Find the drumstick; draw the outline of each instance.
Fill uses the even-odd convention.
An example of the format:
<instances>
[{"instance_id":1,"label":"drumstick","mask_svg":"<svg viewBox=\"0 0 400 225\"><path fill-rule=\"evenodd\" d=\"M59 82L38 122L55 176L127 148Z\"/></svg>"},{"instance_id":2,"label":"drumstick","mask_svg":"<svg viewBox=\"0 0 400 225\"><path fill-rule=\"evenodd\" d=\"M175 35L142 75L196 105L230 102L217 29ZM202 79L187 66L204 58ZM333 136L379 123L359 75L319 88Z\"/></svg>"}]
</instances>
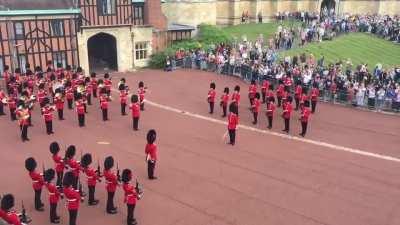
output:
<instances>
[{"instance_id":1,"label":"drumstick","mask_svg":"<svg viewBox=\"0 0 400 225\"><path fill-rule=\"evenodd\" d=\"M226 139L228 134L228 131L227 131L223 134L222 139L223 143Z\"/></svg>"}]
</instances>

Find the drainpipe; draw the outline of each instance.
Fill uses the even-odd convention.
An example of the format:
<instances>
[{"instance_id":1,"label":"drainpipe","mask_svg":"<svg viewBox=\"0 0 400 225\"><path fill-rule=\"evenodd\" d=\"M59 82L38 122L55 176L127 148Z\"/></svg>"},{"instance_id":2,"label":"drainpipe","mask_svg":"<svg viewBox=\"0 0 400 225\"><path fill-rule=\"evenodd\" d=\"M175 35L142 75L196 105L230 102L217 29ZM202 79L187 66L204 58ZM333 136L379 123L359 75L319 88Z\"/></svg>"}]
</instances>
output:
<instances>
[{"instance_id":1,"label":"drainpipe","mask_svg":"<svg viewBox=\"0 0 400 225\"><path fill-rule=\"evenodd\" d=\"M132 72L135 68L135 52L134 37L134 32L131 32L131 36L132 50Z\"/></svg>"}]
</instances>

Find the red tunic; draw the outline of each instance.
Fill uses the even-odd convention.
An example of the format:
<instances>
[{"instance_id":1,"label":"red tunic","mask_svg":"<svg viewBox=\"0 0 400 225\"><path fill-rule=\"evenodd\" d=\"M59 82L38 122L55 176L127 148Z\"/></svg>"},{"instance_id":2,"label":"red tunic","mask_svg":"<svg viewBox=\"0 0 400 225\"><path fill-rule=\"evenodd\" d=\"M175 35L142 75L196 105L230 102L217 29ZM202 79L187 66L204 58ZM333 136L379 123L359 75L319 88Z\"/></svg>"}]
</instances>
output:
<instances>
[{"instance_id":1,"label":"red tunic","mask_svg":"<svg viewBox=\"0 0 400 225\"><path fill-rule=\"evenodd\" d=\"M100 96L100 108L103 109L107 109L108 107L108 98L105 96Z\"/></svg>"},{"instance_id":2,"label":"red tunic","mask_svg":"<svg viewBox=\"0 0 400 225\"><path fill-rule=\"evenodd\" d=\"M208 96L207 98L208 102L215 102L216 91L214 89L210 89L208 92Z\"/></svg>"},{"instance_id":3,"label":"red tunic","mask_svg":"<svg viewBox=\"0 0 400 225\"><path fill-rule=\"evenodd\" d=\"M43 176L35 171L31 172L29 174L30 178L31 177L33 184L33 186L32 184L34 190L41 190L43 185L44 185L44 183Z\"/></svg>"},{"instance_id":4,"label":"red tunic","mask_svg":"<svg viewBox=\"0 0 400 225\"><path fill-rule=\"evenodd\" d=\"M110 91L112 86L112 81L109 79L105 79L104 81L105 89L108 91Z\"/></svg>"},{"instance_id":5,"label":"red tunic","mask_svg":"<svg viewBox=\"0 0 400 225\"><path fill-rule=\"evenodd\" d=\"M97 174L95 170L91 168L86 168L84 171L86 175L87 181L88 186L96 186L96 185L98 178Z\"/></svg>"},{"instance_id":6,"label":"red tunic","mask_svg":"<svg viewBox=\"0 0 400 225\"><path fill-rule=\"evenodd\" d=\"M3 218L8 224L13 225L19 225L23 224L21 223L18 215L15 211L11 211L9 212L5 212L5 214Z\"/></svg>"},{"instance_id":7,"label":"red tunic","mask_svg":"<svg viewBox=\"0 0 400 225\"><path fill-rule=\"evenodd\" d=\"M249 98L254 98L257 91L257 86L254 84L253 84L249 86Z\"/></svg>"},{"instance_id":8,"label":"red tunic","mask_svg":"<svg viewBox=\"0 0 400 225\"><path fill-rule=\"evenodd\" d=\"M93 90L97 90L97 79L95 78L91 78L91 82L90 80Z\"/></svg>"},{"instance_id":9,"label":"red tunic","mask_svg":"<svg viewBox=\"0 0 400 225\"><path fill-rule=\"evenodd\" d=\"M317 101L317 99L319 95L319 90L316 88L312 88L310 95L311 101Z\"/></svg>"},{"instance_id":10,"label":"red tunic","mask_svg":"<svg viewBox=\"0 0 400 225\"><path fill-rule=\"evenodd\" d=\"M299 99L302 95L302 86L301 85L297 85L295 91L295 98Z\"/></svg>"},{"instance_id":11,"label":"red tunic","mask_svg":"<svg viewBox=\"0 0 400 225\"><path fill-rule=\"evenodd\" d=\"M110 170L104 170L104 176L106 180L106 190L109 192L115 192L118 185L118 182L116 174L115 174Z\"/></svg>"},{"instance_id":12,"label":"red tunic","mask_svg":"<svg viewBox=\"0 0 400 225\"><path fill-rule=\"evenodd\" d=\"M266 93L268 89L270 84L268 80L264 80L262 85L261 90L262 93Z\"/></svg>"},{"instance_id":13,"label":"red tunic","mask_svg":"<svg viewBox=\"0 0 400 225\"><path fill-rule=\"evenodd\" d=\"M127 103L128 91L126 90L121 90L120 93L120 102L121 104L125 104Z\"/></svg>"},{"instance_id":14,"label":"red tunic","mask_svg":"<svg viewBox=\"0 0 400 225\"><path fill-rule=\"evenodd\" d=\"M307 93L303 93L300 100L300 103L304 103L306 100L309 100L309 97L305 94Z\"/></svg>"},{"instance_id":15,"label":"red tunic","mask_svg":"<svg viewBox=\"0 0 400 225\"><path fill-rule=\"evenodd\" d=\"M156 144L152 143L154 144L146 144L145 151L145 153L146 155L150 155L150 160L155 161L157 161L158 157L157 151L157 147Z\"/></svg>"},{"instance_id":16,"label":"red tunic","mask_svg":"<svg viewBox=\"0 0 400 225\"><path fill-rule=\"evenodd\" d=\"M257 112L258 113L259 112L260 104L261 104L259 99L254 99L253 102L252 108L253 112Z\"/></svg>"},{"instance_id":17,"label":"red tunic","mask_svg":"<svg viewBox=\"0 0 400 225\"><path fill-rule=\"evenodd\" d=\"M74 95L74 89L72 87L68 87L70 88L67 88L66 93L66 98L67 100L72 99L73 99Z\"/></svg>"},{"instance_id":18,"label":"red tunic","mask_svg":"<svg viewBox=\"0 0 400 225\"><path fill-rule=\"evenodd\" d=\"M16 112L16 116L20 119L18 119L19 121L19 125L22 126L29 125L29 121L28 118L23 118L24 114L25 116L24 109L20 110L19 108Z\"/></svg>"},{"instance_id":19,"label":"red tunic","mask_svg":"<svg viewBox=\"0 0 400 225\"><path fill-rule=\"evenodd\" d=\"M69 167L72 171L72 172L75 177L79 177L79 175L81 168L80 163L79 163L74 159L70 159L66 162Z\"/></svg>"},{"instance_id":20,"label":"red tunic","mask_svg":"<svg viewBox=\"0 0 400 225\"><path fill-rule=\"evenodd\" d=\"M53 117L53 113L51 113L55 110L53 108L46 106L43 109L42 107L42 112L44 120L47 122L52 121Z\"/></svg>"},{"instance_id":21,"label":"red tunic","mask_svg":"<svg viewBox=\"0 0 400 225\"><path fill-rule=\"evenodd\" d=\"M11 109L16 109L16 101L14 97L12 96L11 95L8 99L7 103L10 110Z\"/></svg>"},{"instance_id":22,"label":"red tunic","mask_svg":"<svg viewBox=\"0 0 400 225\"><path fill-rule=\"evenodd\" d=\"M277 89L276 93L277 97L282 97L282 96L284 92L284 85L282 84L280 84Z\"/></svg>"},{"instance_id":23,"label":"red tunic","mask_svg":"<svg viewBox=\"0 0 400 225\"><path fill-rule=\"evenodd\" d=\"M64 188L63 191L64 195L66 199L66 202L68 210L77 210L79 209L80 201L81 196L80 195L78 190L75 190L71 187L67 187L69 188Z\"/></svg>"},{"instance_id":24,"label":"red tunic","mask_svg":"<svg viewBox=\"0 0 400 225\"><path fill-rule=\"evenodd\" d=\"M305 107L302 109L301 115L301 119L300 117L301 122L308 122L308 120L310 116L311 112L309 108Z\"/></svg>"},{"instance_id":25,"label":"red tunic","mask_svg":"<svg viewBox=\"0 0 400 225\"><path fill-rule=\"evenodd\" d=\"M76 103L76 110L78 115L82 115L85 114L85 110L84 103L80 100L79 99Z\"/></svg>"},{"instance_id":26,"label":"red tunic","mask_svg":"<svg viewBox=\"0 0 400 225\"><path fill-rule=\"evenodd\" d=\"M221 97L221 101L223 106L227 106L228 104L229 99L229 95L224 93Z\"/></svg>"},{"instance_id":27,"label":"red tunic","mask_svg":"<svg viewBox=\"0 0 400 225\"><path fill-rule=\"evenodd\" d=\"M237 104L238 105L239 105L240 99L240 93L239 93L235 91L232 95L232 99L231 100Z\"/></svg>"},{"instance_id":28,"label":"red tunic","mask_svg":"<svg viewBox=\"0 0 400 225\"><path fill-rule=\"evenodd\" d=\"M275 104L271 102L268 104L267 105L266 115L272 117L276 108Z\"/></svg>"},{"instance_id":29,"label":"red tunic","mask_svg":"<svg viewBox=\"0 0 400 225\"><path fill-rule=\"evenodd\" d=\"M292 106L291 104L287 102L287 104L286 102L283 106L283 118L288 119L290 119L291 113L293 109L292 110Z\"/></svg>"},{"instance_id":30,"label":"red tunic","mask_svg":"<svg viewBox=\"0 0 400 225\"><path fill-rule=\"evenodd\" d=\"M42 90L39 90L37 93L38 102L41 103L42 103L47 95L46 91Z\"/></svg>"},{"instance_id":31,"label":"red tunic","mask_svg":"<svg viewBox=\"0 0 400 225\"><path fill-rule=\"evenodd\" d=\"M236 129L237 126L239 122L239 118L238 115L235 114L231 112L230 114L229 112L228 119L228 128L229 130L233 130Z\"/></svg>"},{"instance_id":32,"label":"red tunic","mask_svg":"<svg viewBox=\"0 0 400 225\"><path fill-rule=\"evenodd\" d=\"M128 204L129 205L135 205L137 200L138 196L136 192L135 187L129 183L124 183L123 185L123 189L125 194L124 203Z\"/></svg>"},{"instance_id":33,"label":"red tunic","mask_svg":"<svg viewBox=\"0 0 400 225\"><path fill-rule=\"evenodd\" d=\"M140 102L142 102L144 100L146 91L144 87L142 87L138 89L138 93Z\"/></svg>"},{"instance_id":34,"label":"red tunic","mask_svg":"<svg viewBox=\"0 0 400 225\"><path fill-rule=\"evenodd\" d=\"M49 202L52 203L58 203L58 202L60 198L60 193L54 184L50 183L46 183L46 186L48 190L49 194Z\"/></svg>"},{"instance_id":35,"label":"red tunic","mask_svg":"<svg viewBox=\"0 0 400 225\"><path fill-rule=\"evenodd\" d=\"M140 107L139 103L134 103L129 106L131 107L129 107L132 113L132 117L135 118L139 118L140 116Z\"/></svg>"},{"instance_id":36,"label":"red tunic","mask_svg":"<svg viewBox=\"0 0 400 225\"><path fill-rule=\"evenodd\" d=\"M64 102L62 98L60 97L56 97L54 98L54 102L55 104L57 109L60 110L64 108Z\"/></svg>"}]
</instances>

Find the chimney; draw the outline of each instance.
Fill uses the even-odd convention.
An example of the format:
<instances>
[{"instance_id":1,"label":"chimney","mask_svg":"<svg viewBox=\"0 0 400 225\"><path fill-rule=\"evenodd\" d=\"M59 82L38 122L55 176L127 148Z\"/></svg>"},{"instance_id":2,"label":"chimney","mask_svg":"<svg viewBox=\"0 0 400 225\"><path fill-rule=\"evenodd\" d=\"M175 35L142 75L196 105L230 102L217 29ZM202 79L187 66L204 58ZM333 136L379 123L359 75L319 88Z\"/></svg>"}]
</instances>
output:
<instances>
[{"instance_id":1,"label":"chimney","mask_svg":"<svg viewBox=\"0 0 400 225\"><path fill-rule=\"evenodd\" d=\"M167 29L167 20L166 16L162 13L161 4L161 0L145 0L144 11L144 21L146 25L150 25L159 30L163 31Z\"/></svg>"}]
</instances>

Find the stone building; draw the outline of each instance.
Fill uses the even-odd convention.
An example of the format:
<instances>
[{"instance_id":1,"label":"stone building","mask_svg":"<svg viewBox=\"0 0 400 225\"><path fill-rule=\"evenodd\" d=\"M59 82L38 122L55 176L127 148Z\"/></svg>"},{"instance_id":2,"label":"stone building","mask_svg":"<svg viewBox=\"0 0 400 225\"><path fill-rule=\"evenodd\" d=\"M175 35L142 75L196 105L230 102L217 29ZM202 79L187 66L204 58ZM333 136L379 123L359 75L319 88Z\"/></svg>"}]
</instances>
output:
<instances>
[{"instance_id":1,"label":"stone building","mask_svg":"<svg viewBox=\"0 0 400 225\"><path fill-rule=\"evenodd\" d=\"M337 14L351 13L353 14L358 13L363 14L368 13L387 14L391 15L400 14L400 0L165 0L162 5L162 9L169 21L179 23L189 24L193 26L197 26L201 23L206 23L216 25L230 25L240 23L243 12L248 12L251 21L256 21L259 14L263 17L263 21L267 21L274 17L279 12L295 12L299 11L320 12L322 4L332 5Z\"/></svg>"},{"instance_id":2,"label":"stone building","mask_svg":"<svg viewBox=\"0 0 400 225\"><path fill-rule=\"evenodd\" d=\"M0 71L7 64L13 69L18 68L25 69L25 65L29 63L31 67L38 66L45 68L48 60L55 64L60 63L64 65L80 66L87 71L101 71L105 70L124 71L132 70L136 67L141 67L146 65L150 55L154 52L162 49L174 40L189 38L194 27L177 24L168 24L167 18L162 13L160 0L0 0Z\"/></svg>"}]
</instances>

